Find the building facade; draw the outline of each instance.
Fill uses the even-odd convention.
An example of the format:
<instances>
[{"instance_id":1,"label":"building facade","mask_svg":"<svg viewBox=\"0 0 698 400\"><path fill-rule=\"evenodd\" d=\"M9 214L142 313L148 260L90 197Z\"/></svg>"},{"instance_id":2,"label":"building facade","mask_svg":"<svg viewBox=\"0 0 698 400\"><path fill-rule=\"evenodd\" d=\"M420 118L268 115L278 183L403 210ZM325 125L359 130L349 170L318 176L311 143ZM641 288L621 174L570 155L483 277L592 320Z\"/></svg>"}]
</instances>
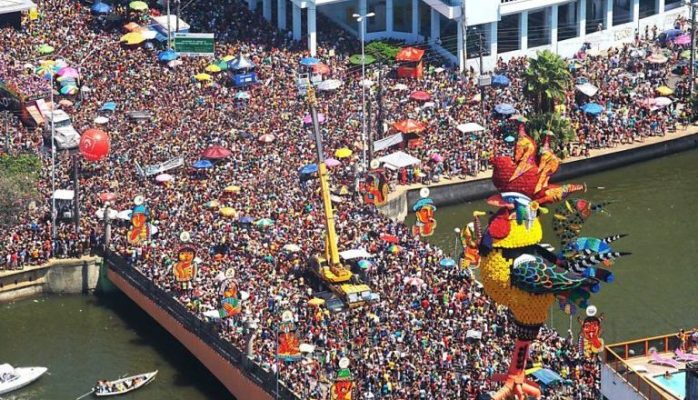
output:
<instances>
[{"instance_id":1,"label":"building facade","mask_svg":"<svg viewBox=\"0 0 698 400\"><path fill-rule=\"evenodd\" d=\"M285 0L247 0L251 10L261 7L265 19L276 23L279 29L291 31L295 40L306 38L310 54L315 55L317 47L317 14L321 13L345 29L359 36L360 25L352 14L376 13L366 23L366 41L391 37L413 43L428 44L445 58L463 67L467 65L479 69L479 55L482 48L484 70L493 68L498 57L508 58L531 54L543 49L549 49L565 56L572 56L586 41L594 48L602 50L618 43L633 41L637 32L644 36L646 26L651 31L655 25L659 32L672 27L678 15L688 16L687 0Z\"/></svg>"}]
</instances>

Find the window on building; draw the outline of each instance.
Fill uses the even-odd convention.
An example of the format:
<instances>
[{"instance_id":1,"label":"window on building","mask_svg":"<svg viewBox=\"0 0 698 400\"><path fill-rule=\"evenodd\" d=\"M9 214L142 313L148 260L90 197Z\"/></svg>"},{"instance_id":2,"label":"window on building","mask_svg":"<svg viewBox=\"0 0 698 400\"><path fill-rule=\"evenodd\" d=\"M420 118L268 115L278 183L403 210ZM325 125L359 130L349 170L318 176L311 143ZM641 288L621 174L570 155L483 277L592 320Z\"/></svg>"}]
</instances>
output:
<instances>
[{"instance_id":1,"label":"window on building","mask_svg":"<svg viewBox=\"0 0 698 400\"><path fill-rule=\"evenodd\" d=\"M586 7L586 33L589 34L597 32L604 29L605 21L605 2L601 0L581 0L587 2Z\"/></svg>"},{"instance_id":2,"label":"window on building","mask_svg":"<svg viewBox=\"0 0 698 400\"><path fill-rule=\"evenodd\" d=\"M482 25L468 26L466 41L467 57L469 59L478 58L480 54L480 40L482 40L482 53L484 57L490 55L489 24L480 24Z\"/></svg>"},{"instance_id":3,"label":"window on building","mask_svg":"<svg viewBox=\"0 0 698 400\"><path fill-rule=\"evenodd\" d=\"M369 14L371 12L375 13L375 16L368 18L366 25L366 32L369 33L378 32L382 32L386 30L386 2L383 0L369 0L367 5Z\"/></svg>"},{"instance_id":4,"label":"window on building","mask_svg":"<svg viewBox=\"0 0 698 400\"><path fill-rule=\"evenodd\" d=\"M502 16L501 20L498 24L497 29L497 47L498 53L503 53L518 50L520 49L519 24L520 14L515 14L511 15Z\"/></svg>"},{"instance_id":5,"label":"window on building","mask_svg":"<svg viewBox=\"0 0 698 400\"><path fill-rule=\"evenodd\" d=\"M632 0L613 0L613 26L624 24L632 21Z\"/></svg>"},{"instance_id":6,"label":"window on building","mask_svg":"<svg viewBox=\"0 0 698 400\"><path fill-rule=\"evenodd\" d=\"M528 13L528 48L538 47L550 44L550 21L548 16L550 11L550 7L545 9Z\"/></svg>"},{"instance_id":7,"label":"window on building","mask_svg":"<svg viewBox=\"0 0 698 400\"><path fill-rule=\"evenodd\" d=\"M639 14L640 18L645 18L657 14L657 2L654 0L639 0Z\"/></svg>"},{"instance_id":8,"label":"window on building","mask_svg":"<svg viewBox=\"0 0 698 400\"><path fill-rule=\"evenodd\" d=\"M558 39L559 41L573 38L578 36L578 12L579 6L577 1L575 1L570 3L558 6Z\"/></svg>"},{"instance_id":9,"label":"window on building","mask_svg":"<svg viewBox=\"0 0 698 400\"><path fill-rule=\"evenodd\" d=\"M431 7L422 1L419 1L419 28L418 30L420 35L426 40L429 38L431 29Z\"/></svg>"},{"instance_id":10,"label":"window on building","mask_svg":"<svg viewBox=\"0 0 698 400\"><path fill-rule=\"evenodd\" d=\"M666 11L681 7L685 4L684 0L665 0L665 11Z\"/></svg>"},{"instance_id":11,"label":"window on building","mask_svg":"<svg viewBox=\"0 0 698 400\"><path fill-rule=\"evenodd\" d=\"M450 20L439 13L440 25L440 37L437 43L438 44L452 54L457 54L457 40L458 42L457 27L458 21Z\"/></svg>"},{"instance_id":12,"label":"window on building","mask_svg":"<svg viewBox=\"0 0 698 400\"><path fill-rule=\"evenodd\" d=\"M397 32L408 32L408 33L412 31L412 0L393 0L393 30Z\"/></svg>"}]
</instances>

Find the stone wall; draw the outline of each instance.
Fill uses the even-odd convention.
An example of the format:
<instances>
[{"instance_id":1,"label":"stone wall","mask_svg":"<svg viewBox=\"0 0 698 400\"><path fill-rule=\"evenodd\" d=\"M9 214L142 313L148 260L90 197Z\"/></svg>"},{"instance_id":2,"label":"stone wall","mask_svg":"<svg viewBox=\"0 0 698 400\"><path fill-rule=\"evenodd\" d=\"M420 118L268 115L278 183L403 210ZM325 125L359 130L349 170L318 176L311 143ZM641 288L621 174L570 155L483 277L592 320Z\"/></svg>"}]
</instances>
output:
<instances>
[{"instance_id":1,"label":"stone wall","mask_svg":"<svg viewBox=\"0 0 698 400\"><path fill-rule=\"evenodd\" d=\"M11 301L44 293L87 293L93 291L97 286L99 278L99 267L102 259L95 257L85 257L81 259L52 260L45 264L40 266L27 267L21 270L0 272L0 302Z\"/></svg>"}]
</instances>

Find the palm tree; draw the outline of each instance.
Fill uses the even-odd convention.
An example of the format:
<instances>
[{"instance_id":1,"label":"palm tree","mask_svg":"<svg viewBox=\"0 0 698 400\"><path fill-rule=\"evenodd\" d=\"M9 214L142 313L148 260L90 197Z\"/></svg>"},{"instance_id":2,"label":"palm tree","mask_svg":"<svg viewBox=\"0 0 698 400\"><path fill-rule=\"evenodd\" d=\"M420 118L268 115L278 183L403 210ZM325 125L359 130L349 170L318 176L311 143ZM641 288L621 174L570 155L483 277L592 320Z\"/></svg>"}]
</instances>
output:
<instances>
[{"instance_id":1,"label":"palm tree","mask_svg":"<svg viewBox=\"0 0 698 400\"><path fill-rule=\"evenodd\" d=\"M572 79L565 62L560 56L548 50L537 52L537 57L530 60L528 67L524 72L523 76L524 80L524 92L533 104L535 111L539 113L552 112L556 103L561 102L565 99L566 93L571 87Z\"/></svg>"},{"instance_id":2,"label":"palm tree","mask_svg":"<svg viewBox=\"0 0 698 400\"><path fill-rule=\"evenodd\" d=\"M557 113L546 113L542 114L538 114L530 118L527 123L527 127L531 136L540 146L543 142L543 139L546 135L550 135L550 146L558 157L565 158L566 155L564 150L567 143L576 139L576 133L572 127L568 119Z\"/></svg>"}]
</instances>

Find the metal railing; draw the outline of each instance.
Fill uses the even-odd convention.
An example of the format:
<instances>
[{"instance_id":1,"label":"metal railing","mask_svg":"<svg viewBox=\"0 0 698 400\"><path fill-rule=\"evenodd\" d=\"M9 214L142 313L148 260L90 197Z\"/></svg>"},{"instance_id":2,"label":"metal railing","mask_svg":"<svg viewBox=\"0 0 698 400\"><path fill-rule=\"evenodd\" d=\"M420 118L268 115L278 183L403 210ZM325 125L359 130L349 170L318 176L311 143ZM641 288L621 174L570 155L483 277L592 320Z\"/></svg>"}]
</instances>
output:
<instances>
[{"instance_id":1,"label":"metal railing","mask_svg":"<svg viewBox=\"0 0 698 400\"><path fill-rule=\"evenodd\" d=\"M277 378L276 374L261 367L246 356L243 352L228 341L222 338L218 333L216 324L199 319L181 303L134 268L122 257L110 251L101 254L110 269L121 277L173 317L186 329L198 337L211 348L232 365L236 367L254 382L276 399L283 399L296 400L301 398L283 383L279 380L278 393L275 393L277 386Z\"/></svg>"},{"instance_id":2,"label":"metal railing","mask_svg":"<svg viewBox=\"0 0 698 400\"><path fill-rule=\"evenodd\" d=\"M666 392L661 389L654 383L634 370L625 360L632 358L650 356L650 349L654 348L658 353L669 352L679 347L680 343L679 339L674 335L665 335L608 345L605 348L604 354L606 364L649 400L664 400L673 399L673 397L666 397Z\"/></svg>"}]
</instances>

